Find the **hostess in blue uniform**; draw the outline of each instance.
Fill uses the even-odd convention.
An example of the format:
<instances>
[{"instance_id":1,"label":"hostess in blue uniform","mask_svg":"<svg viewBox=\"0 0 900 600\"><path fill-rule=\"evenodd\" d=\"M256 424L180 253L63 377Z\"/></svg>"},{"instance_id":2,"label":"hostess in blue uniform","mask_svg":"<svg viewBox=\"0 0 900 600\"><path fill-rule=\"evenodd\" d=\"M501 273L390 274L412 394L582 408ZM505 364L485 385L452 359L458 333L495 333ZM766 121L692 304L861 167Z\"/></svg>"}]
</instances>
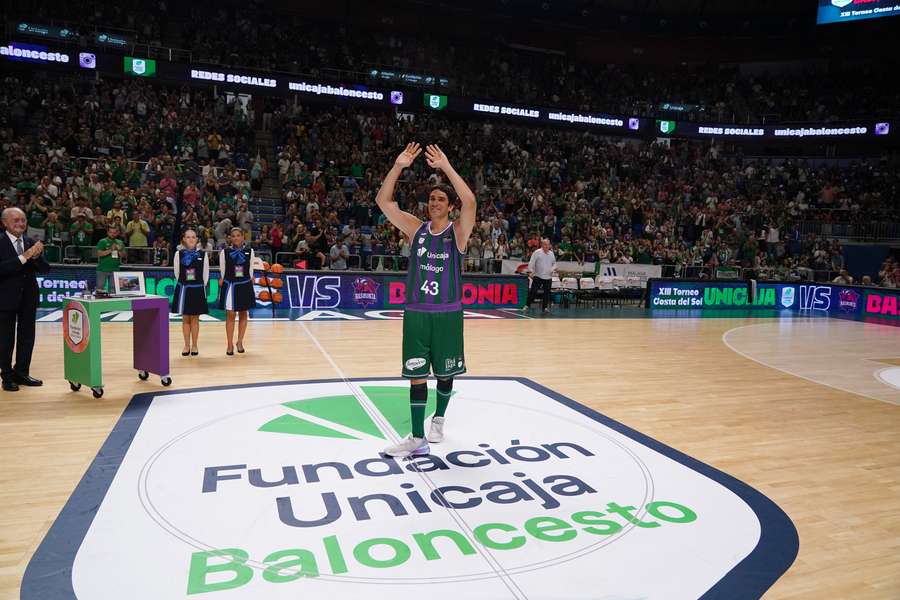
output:
<instances>
[{"instance_id":1,"label":"hostess in blue uniform","mask_svg":"<svg viewBox=\"0 0 900 600\"><path fill-rule=\"evenodd\" d=\"M171 312L186 315L208 314L208 305L206 295L206 287L209 275L208 260L205 253L199 250L180 249L174 255L174 268L176 283L171 306Z\"/></svg>"},{"instance_id":2,"label":"hostess in blue uniform","mask_svg":"<svg viewBox=\"0 0 900 600\"><path fill-rule=\"evenodd\" d=\"M255 304L251 266L253 258L253 251L245 246L238 248L231 246L220 251L220 267L222 271L222 282L219 295L219 308L224 310L241 312L251 309Z\"/></svg>"}]
</instances>

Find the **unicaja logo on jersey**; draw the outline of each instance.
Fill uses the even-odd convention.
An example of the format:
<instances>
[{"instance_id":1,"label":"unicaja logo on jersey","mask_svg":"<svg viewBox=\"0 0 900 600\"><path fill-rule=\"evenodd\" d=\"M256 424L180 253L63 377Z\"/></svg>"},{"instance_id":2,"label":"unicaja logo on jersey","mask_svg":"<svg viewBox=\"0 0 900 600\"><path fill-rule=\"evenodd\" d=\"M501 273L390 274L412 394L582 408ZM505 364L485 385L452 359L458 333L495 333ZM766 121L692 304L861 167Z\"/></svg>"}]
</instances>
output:
<instances>
[{"instance_id":1,"label":"unicaja logo on jersey","mask_svg":"<svg viewBox=\"0 0 900 600\"><path fill-rule=\"evenodd\" d=\"M418 257L422 257L427 251L428 250L424 247L420 247L417 251L417 255Z\"/></svg>"},{"instance_id":2,"label":"unicaja logo on jersey","mask_svg":"<svg viewBox=\"0 0 900 600\"><path fill-rule=\"evenodd\" d=\"M831 4L836 7L841 8L843 8L849 5L854 1L852 0L831 0Z\"/></svg>"}]
</instances>

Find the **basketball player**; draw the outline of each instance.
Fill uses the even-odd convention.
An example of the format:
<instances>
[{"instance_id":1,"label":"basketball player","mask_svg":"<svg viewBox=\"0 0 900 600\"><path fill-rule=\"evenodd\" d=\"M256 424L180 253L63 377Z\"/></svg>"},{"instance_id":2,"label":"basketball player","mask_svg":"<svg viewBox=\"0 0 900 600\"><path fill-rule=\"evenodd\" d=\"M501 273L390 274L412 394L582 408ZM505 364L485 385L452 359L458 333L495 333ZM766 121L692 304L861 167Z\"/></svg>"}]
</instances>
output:
<instances>
[{"instance_id":1,"label":"basketball player","mask_svg":"<svg viewBox=\"0 0 900 600\"><path fill-rule=\"evenodd\" d=\"M412 433L397 445L386 449L385 454L396 457L420 456L430 453L429 442L437 443L443 440L444 419L453 384L453 377L466 371L463 346L463 316L461 302L462 278L462 260L476 218L476 203L474 194L450 164L446 156L437 145L426 146L426 158L428 165L443 172L452 185L453 190L441 185L432 186L427 207L430 220L424 223L413 215L401 210L393 199L396 183L403 170L409 167L421 152L419 144L411 142L396 160L393 167L386 176L376 198L376 202L387 218L410 239L410 259L406 287L406 303L403 320L402 375L411 380L410 397ZM425 411L427 399L427 378L430 371L437 377L437 408L426 440L424 432ZM449 214L459 196L460 216L456 222L449 221Z\"/></svg>"}]
</instances>

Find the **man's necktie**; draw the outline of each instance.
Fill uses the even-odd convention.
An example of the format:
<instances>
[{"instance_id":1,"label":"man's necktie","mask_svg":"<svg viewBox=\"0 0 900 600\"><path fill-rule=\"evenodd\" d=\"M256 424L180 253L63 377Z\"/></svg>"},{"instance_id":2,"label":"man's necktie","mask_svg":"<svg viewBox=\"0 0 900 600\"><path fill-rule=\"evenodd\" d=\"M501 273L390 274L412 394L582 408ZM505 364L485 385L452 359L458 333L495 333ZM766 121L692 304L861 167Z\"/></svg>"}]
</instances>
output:
<instances>
[{"instance_id":1,"label":"man's necktie","mask_svg":"<svg viewBox=\"0 0 900 600\"><path fill-rule=\"evenodd\" d=\"M18 255L22 255L24 252L22 238L17 238L16 243L16 250Z\"/></svg>"}]
</instances>

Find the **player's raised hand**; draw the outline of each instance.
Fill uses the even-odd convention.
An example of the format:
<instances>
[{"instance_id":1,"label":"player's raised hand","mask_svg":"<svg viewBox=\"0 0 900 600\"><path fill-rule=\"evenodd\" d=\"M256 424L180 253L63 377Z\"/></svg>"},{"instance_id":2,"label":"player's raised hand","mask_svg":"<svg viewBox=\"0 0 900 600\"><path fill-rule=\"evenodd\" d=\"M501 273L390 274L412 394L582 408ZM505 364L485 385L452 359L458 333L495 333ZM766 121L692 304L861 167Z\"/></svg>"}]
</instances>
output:
<instances>
[{"instance_id":1,"label":"player's raised hand","mask_svg":"<svg viewBox=\"0 0 900 600\"><path fill-rule=\"evenodd\" d=\"M421 152L421 148L418 143L412 142L407 145L403 152L399 155L395 161L395 166L398 166L402 168L408 168L419 155Z\"/></svg>"},{"instance_id":2,"label":"player's raised hand","mask_svg":"<svg viewBox=\"0 0 900 600\"><path fill-rule=\"evenodd\" d=\"M426 159L429 166L444 171L450 166L446 156L436 144L434 145L430 145L426 147Z\"/></svg>"}]
</instances>

